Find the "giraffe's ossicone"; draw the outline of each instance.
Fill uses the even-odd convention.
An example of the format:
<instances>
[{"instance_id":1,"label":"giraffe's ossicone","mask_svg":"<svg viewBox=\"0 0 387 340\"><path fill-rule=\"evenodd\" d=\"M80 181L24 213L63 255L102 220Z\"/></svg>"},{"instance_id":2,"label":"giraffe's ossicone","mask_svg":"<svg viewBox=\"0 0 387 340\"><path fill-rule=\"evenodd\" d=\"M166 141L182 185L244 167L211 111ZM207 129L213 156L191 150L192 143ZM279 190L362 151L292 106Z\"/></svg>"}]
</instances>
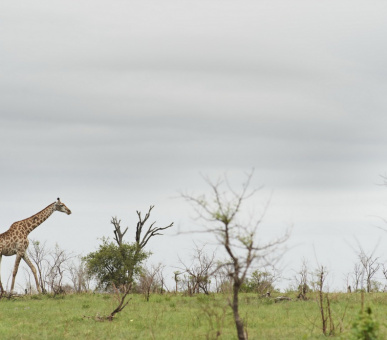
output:
<instances>
[{"instance_id":1,"label":"giraffe's ossicone","mask_svg":"<svg viewBox=\"0 0 387 340\"><path fill-rule=\"evenodd\" d=\"M11 288L11 291L13 291L16 276L21 259L23 258L24 260L30 268L34 276L36 283L37 289L41 294L41 289L38 280L36 270L27 255L27 250L29 243L28 238L28 234L38 226L44 222L47 218L51 216L54 211L58 211L63 212L69 215L71 214L71 210L63 203L62 203L59 198L54 202L41 211L34 215L26 219L13 223L9 229L0 235L0 285L1 293L5 292L4 291L1 281L1 262L2 256L9 256L16 255L16 259L13 272Z\"/></svg>"}]
</instances>

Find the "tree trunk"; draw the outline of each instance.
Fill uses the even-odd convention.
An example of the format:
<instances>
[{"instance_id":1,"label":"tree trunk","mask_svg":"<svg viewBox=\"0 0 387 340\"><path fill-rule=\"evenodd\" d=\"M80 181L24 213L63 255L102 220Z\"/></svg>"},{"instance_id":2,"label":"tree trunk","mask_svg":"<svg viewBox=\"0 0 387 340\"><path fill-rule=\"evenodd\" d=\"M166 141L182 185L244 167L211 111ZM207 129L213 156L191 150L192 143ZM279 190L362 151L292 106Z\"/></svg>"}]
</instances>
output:
<instances>
[{"instance_id":1,"label":"tree trunk","mask_svg":"<svg viewBox=\"0 0 387 340\"><path fill-rule=\"evenodd\" d=\"M248 339L247 332L245 332L244 327L243 321L240 317L239 312L239 296L240 284L234 282L233 289L233 296L232 307L234 319L236 326L238 339L241 340L246 340Z\"/></svg>"},{"instance_id":2,"label":"tree trunk","mask_svg":"<svg viewBox=\"0 0 387 340\"><path fill-rule=\"evenodd\" d=\"M371 279L369 278L367 278L367 293L370 293L371 291Z\"/></svg>"}]
</instances>

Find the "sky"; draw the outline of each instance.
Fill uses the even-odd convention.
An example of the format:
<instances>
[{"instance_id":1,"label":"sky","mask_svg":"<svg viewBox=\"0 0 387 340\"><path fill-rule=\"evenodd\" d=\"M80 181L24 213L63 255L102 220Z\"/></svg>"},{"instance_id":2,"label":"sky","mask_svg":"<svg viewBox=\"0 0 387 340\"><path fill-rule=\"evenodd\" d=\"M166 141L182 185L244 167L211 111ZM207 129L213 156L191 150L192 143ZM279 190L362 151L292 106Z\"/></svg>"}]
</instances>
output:
<instances>
[{"instance_id":1,"label":"sky","mask_svg":"<svg viewBox=\"0 0 387 340\"><path fill-rule=\"evenodd\" d=\"M111 218L116 215L129 230L127 240L131 242L137 219L136 210L147 211L149 205L156 205L151 216L159 227L175 222L175 227L149 243L153 262L162 262L173 272L179 266L178 257L188 260L195 243L211 243L211 236L188 232L197 228L192 208L178 196L181 192L204 193L210 190L201 175L213 178L226 174L236 187L243 182L245 172L254 169L253 187L263 186L254 199L258 210L270 200L269 208L258 237L270 239L288 228L292 230L281 266L286 286L305 257L313 268L322 263L328 267L332 287L343 290L345 273L351 272L359 246L387 261L383 248L387 233L377 227L386 227L380 218L386 218L387 189L381 176L387 173L386 146L387 67L386 22L387 2L345 1L207 1L41 0L33 2L4 0L0 14L0 233L14 222L35 214L59 197L74 213L68 216L57 213L30 234L31 239L44 241L83 255L95 250L103 236L112 236ZM8 277L15 258L4 258L2 264L2 277ZM19 286L23 284L23 274L18 273Z\"/></svg>"}]
</instances>

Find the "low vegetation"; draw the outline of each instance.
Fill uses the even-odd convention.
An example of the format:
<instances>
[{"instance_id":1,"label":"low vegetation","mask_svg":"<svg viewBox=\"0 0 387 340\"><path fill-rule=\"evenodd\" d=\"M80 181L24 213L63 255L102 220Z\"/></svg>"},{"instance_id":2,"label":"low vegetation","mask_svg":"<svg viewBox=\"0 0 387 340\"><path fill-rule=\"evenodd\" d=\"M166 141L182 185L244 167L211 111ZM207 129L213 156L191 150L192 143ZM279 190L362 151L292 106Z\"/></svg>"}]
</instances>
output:
<instances>
[{"instance_id":1,"label":"low vegetation","mask_svg":"<svg viewBox=\"0 0 387 340\"><path fill-rule=\"evenodd\" d=\"M113 322L99 322L99 316L108 315L117 305L114 294L102 294L84 293L61 295L27 295L11 299L0 299L0 339L146 339L235 339L235 325L231 309L226 305L227 297L223 294L198 294L193 296L178 294L153 294L147 303L142 294L131 294L128 306L122 313L117 314ZM269 298L250 293L240 293L240 312L246 321L245 326L250 339L324 339L321 329L321 317L318 305L318 293L310 293L308 301L296 299L297 291L285 294L292 299L275 303L276 294ZM379 340L387 338L387 330L384 321L387 310L387 294L379 293L366 294L364 304L364 317L360 310L362 302L360 293L329 293L332 314L332 318L336 325L337 333L330 337L340 339L367 339L361 333L378 323ZM371 334L376 334L377 328L373 326ZM372 320L368 311L372 310Z\"/></svg>"}]
</instances>

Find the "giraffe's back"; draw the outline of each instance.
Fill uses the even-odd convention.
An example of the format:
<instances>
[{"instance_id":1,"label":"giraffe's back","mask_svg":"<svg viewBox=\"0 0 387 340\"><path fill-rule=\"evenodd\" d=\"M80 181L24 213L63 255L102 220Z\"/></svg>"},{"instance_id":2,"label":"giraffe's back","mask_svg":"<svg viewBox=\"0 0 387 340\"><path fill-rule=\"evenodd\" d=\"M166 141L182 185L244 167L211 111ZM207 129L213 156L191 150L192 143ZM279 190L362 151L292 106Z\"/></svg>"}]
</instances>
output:
<instances>
[{"instance_id":1,"label":"giraffe's back","mask_svg":"<svg viewBox=\"0 0 387 340\"><path fill-rule=\"evenodd\" d=\"M19 252L24 252L28 246L28 241L27 237L18 226L15 222L8 230L0 235L0 251L1 255L10 256L14 255Z\"/></svg>"}]
</instances>

